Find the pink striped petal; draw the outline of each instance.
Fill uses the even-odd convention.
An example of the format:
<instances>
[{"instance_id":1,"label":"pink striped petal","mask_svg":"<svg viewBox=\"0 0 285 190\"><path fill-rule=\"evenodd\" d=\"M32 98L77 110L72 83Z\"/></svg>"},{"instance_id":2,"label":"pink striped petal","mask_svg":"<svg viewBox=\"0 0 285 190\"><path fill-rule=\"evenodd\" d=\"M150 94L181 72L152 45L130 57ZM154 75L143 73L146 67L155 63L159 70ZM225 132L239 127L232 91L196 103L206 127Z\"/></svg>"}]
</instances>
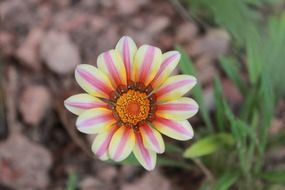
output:
<instances>
[{"instance_id":1,"label":"pink striped petal","mask_svg":"<svg viewBox=\"0 0 285 190\"><path fill-rule=\"evenodd\" d=\"M165 151L165 147L163 139L160 133L156 130L151 127L147 124L146 124L142 126L141 125L140 130L143 140L144 146L148 149L149 149L158 153L162 153Z\"/></svg>"},{"instance_id":2,"label":"pink striped petal","mask_svg":"<svg viewBox=\"0 0 285 190\"><path fill-rule=\"evenodd\" d=\"M77 66L75 73L75 77L79 85L87 92L93 96L105 98L109 97L109 95L114 89L111 84L111 83L108 78L104 73L93 66L85 64L84 64Z\"/></svg>"},{"instance_id":3,"label":"pink striped petal","mask_svg":"<svg viewBox=\"0 0 285 190\"><path fill-rule=\"evenodd\" d=\"M153 79L157 73L161 65L162 55L161 50L155 47L147 45L143 45L137 50L134 61L134 67L132 71L132 80L143 83L147 86Z\"/></svg>"},{"instance_id":4,"label":"pink striped petal","mask_svg":"<svg viewBox=\"0 0 285 190\"><path fill-rule=\"evenodd\" d=\"M153 124L157 130L163 134L172 138L175 139L183 141L193 138L194 133L192 128L190 124L187 120L181 121L167 120L169 119L160 118L158 117L154 122L153 120Z\"/></svg>"},{"instance_id":5,"label":"pink striped petal","mask_svg":"<svg viewBox=\"0 0 285 190\"><path fill-rule=\"evenodd\" d=\"M119 52L123 60L123 62L125 66L127 77L128 80L131 80L132 65L133 65L135 53L136 53L137 49L135 42L131 38L127 36L123 36L118 42L115 49Z\"/></svg>"},{"instance_id":6,"label":"pink striped petal","mask_svg":"<svg viewBox=\"0 0 285 190\"><path fill-rule=\"evenodd\" d=\"M107 130L109 125L113 125L116 121L113 116L111 110L103 108L94 108L96 109L91 109L84 112L80 115L79 116L76 122L77 129L83 133L92 134L100 133L105 131Z\"/></svg>"},{"instance_id":7,"label":"pink striped petal","mask_svg":"<svg viewBox=\"0 0 285 190\"><path fill-rule=\"evenodd\" d=\"M101 133L96 136L95 139L92 144L92 150L94 154L98 156L101 160L105 160L109 158L108 153L108 151L109 145L113 135L118 128L116 125L106 126L106 132Z\"/></svg>"},{"instance_id":8,"label":"pink striped petal","mask_svg":"<svg viewBox=\"0 0 285 190\"><path fill-rule=\"evenodd\" d=\"M153 88L156 89L160 87L170 75L176 67L179 61L181 56L179 52L177 51L171 51L164 53L162 57L162 63L160 68L158 72L152 82L152 84L151 82Z\"/></svg>"},{"instance_id":9,"label":"pink striped petal","mask_svg":"<svg viewBox=\"0 0 285 190\"><path fill-rule=\"evenodd\" d=\"M149 171L154 169L156 164L156 158L157 156L155 152L151 150L145 148L141 134L142 133L135 133L136 137L136 143L134 147L133 152L135 156L141 165L147 170L149 170Z\"/></svg>"},{"instance_id":10,"label":"pink striped petal","mask_svg":"<svg viewBox=\"0 0 285 190\"><path fill-rule=\"evenodd\" d=\"M100 100L100 99L85 93L83 93L81 94L73 95L64 101L64 104L66 108L67 109L71 112L77 115L79 115L85 111L89 109L96 108L106 108L107 104Z\"/></svg>"},{"instance_id":11,"label":"pink striped petal","mask_svg":"<svg viewBox=\"0 0 285 190\"><path fill-rule=\"evenodd\" d=\"M135 137L133 129L129 128L130 127L121 126L115 133L113 136L109 146L109 154L110 158L116 161L121 161L128 157L130 153L131 153L135 143Z\"/></svg>"},{"instance_id":12,"label":"pink striped petal","mask_svg":"<svg viewBox=\"0 0 285 190\"><path fill-rule=\"evenodd\" d=\"M198 111L198 105L193 99L185 97L181 97L181 98L163 103L159 103L157 106L157 108L156 115L163 118L177 120L185 120L191 117L197 113Z\"/></svg>"},{"instance_id":13,"label":"pink striped petal","mask_svg":"<svg viewBox=\"0 0 285 190\"><path fill-rule=\"evenodd\" d=\"M110 50L99 55L98 59L97 60L97 64L98 68L105 72L111 81L112 84L114 88L121 84L126 85L127 83L126 72L125 67L123 63L122 59L118 51L114 50Z\"/></svg>"},{"instance_id":14,"label":"pink striped petal","mask_svg":"<svg viewBox=\"0 0 285 190\"><path fill-rule=\"evenodd\" d=\"M179 98L185 94L191 89L195 86L196 82L196 78L192 76L186 75L174 75L176 76L169 77L157 91L155 92L158 102L163 102L177 99L178 98Z\"/></svg>"}]
</instances>

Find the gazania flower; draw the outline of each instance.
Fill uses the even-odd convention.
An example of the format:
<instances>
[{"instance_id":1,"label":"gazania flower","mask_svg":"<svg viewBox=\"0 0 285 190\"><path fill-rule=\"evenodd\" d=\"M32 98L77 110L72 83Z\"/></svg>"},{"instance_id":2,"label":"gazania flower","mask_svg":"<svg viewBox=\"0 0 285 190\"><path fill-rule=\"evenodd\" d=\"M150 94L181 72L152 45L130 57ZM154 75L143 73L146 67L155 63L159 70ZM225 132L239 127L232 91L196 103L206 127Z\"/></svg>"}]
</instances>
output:
<instances>
[{"instance_id":1,"label":"gazania flower","mask_svg":"<svg viewBox=\"0 0 285 190\"><path fill-rule=\"evenodd\" d=\"M115 161L121 161L126 158L133 152L135 156L142 166L148 170L152 170L155 166L157 153L162 153L166 150L161 133L169 137L179 140L190 140L193 136L193 130L187 119L194 115L198 110L198 105L193 99L186 97L182 97L196 84L196 80L193 76L183 75L170 76L180 60L180 54L176 51L170 51L162 54L159 48L148 45L143 45L138 48L131 38L125 36L120 39L115 48L99 55L97 62L97 67L84 64L77 66L75 73L75 77L78 83L86 93L79 94L72 96L65 101L65 105L67 109L78 116L76 123L77 129L83 133L92 134L97 134L92 145L92 150L100 159L104 160L111 159Z\"/></svg>"}]
</instances>

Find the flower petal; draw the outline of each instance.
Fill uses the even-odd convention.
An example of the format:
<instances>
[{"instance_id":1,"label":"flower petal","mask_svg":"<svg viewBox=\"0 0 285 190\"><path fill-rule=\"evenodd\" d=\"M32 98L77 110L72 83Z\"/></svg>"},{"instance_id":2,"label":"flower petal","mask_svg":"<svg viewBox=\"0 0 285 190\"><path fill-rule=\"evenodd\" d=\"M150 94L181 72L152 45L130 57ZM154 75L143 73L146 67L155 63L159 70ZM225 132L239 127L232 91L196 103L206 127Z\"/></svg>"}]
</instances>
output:
<instances>
[{"instance_id":1,"label":"flower petal","mask_svg":"<svg viewBox=\"0 0 285 190\"><path fill-rule=\"evenodd\" d=\"M160 133L156 130L151 127L147 124L146 124L142 126L141 125L140 130L143 140L144 146L148 149L149 149L158 153L162 153L165 151L165 147L163 139Z\"/></svg>"},{"instance_id":2,"label":"flower petal","mask_svg":"<svg viewBox=\"0 0 285 190\"><path fill-rule=\"evenodd\" d=\"M96 136L92 144L92 149L93 153L99 157L100 159L104 160L109 158L108 153L108 151L109 145L113 135L118 128L116 125L112 125L114 126L107 126L106 132L101 133Z\"/></svg>"},{"instance_id":3,"label":"flower petal","mask_svg":"<svg viewBox=\"0 0 285 190\"><path fill-rule=\"evenodd\" d=\"M79 115L85 111L89 109L96 108L104 108L108 105L102 101L100 99L85 93L81 93L81 94L74 95L65 100L64 103L65 107L71 112L77 115Z\"/></svg>"},{"instance_id":4,"label":"flower petal","mask_svg":"<svg viewBox=\"0 0 285 190\"><path fill-rule=\"evenodd\" d=\"M195 86L196 82L197 81L195 77L187 75L174 75L176 76L169 77L157 91L155 92L157 99L158 102L162 102L167 101L174 100L182 96L188 92L191 88Z\"/></svg>"},{"instance_id":5,"label":"flower petal","mask_svg":"<svg viewBox=\"0 0 285 190\"><path fill-rule=\"evenodd\" d=\"M116 121L113 116L111 110L103 108L94 108L96 109L91 109L84 112L80 115L79 116L76 122L77 129L82 132L85 133L90 134L94 134L99 133L107 130L108 128L108 126L114 124Z\"/></svg>"},{"instance_id":6,"label":"flower petal","mask_svg":"<svg viewBox=\"0 0 285 190\"><path fill-rule=\"evenodd\" d=\"M105 98L110 96L109 95L114 89L111 84L111 83L106 75L95 67L90 65L84 64L77 66L75 73L75 78L78 83L85 91L94 96Z\"/></svg>"},{"instance_id":7,"label":"flower petal","mask_svg":"<svg viewBox=\"0 0 285 190\"><path fill-rule=\"evenodd\" d=\"M154 122L153 120L153 124L157 130L165 135L170 137L174 139L181 140L183 141L188 140L192 138L194 134L193 130L190 124L187 120L181 121L167 120L169 119L160 118L158 117Z\"/></svg>"},{"instance_id":8,"label":"flower petal","mask_svg":"<svg viewBox=\"0 0 285 190\"><path fill-rule=\"evenodd\" d=\"M155 168L156 162L156 158L157 156L155 152L151 150L145 148L142 137L140 133L135 133L136 137L136 143L134 147L133 152L135 156L141 165L147 170L152 170Z\"/></svg>"},{"instance_id":9,"label":"flower petal","mask_svg":"<svg viewBox=\"0 0 285 190\"><path fill-rule=\"evenodd\" d=\"M113 136L109 146L109 154L110 158L116 161L121 161L128 157L132 150L134 146L135 142L135 137L133 129L129 128L130 127L121 126L115 133Z\"/></svg>"},{"instance_id":10,"label":"flower petal","mask_svg":"<svg viewBox=\"0 0 285 190\"><path fill-rule=\"evenodd\" d=\"M112 84L114 88L121 84L126 85L127 83L126 72L125 67L123 63L122 59L118 51L114 50L110 50L99 55L98 59L97 60L97 64L98 68L105 72L111 81Z\"/></svg>"},{"instance_id":11,"label":"flower petal","mask_svg":"<svg viewBox=\"0 0 285 190\"><path fill-rule=\"evenodd\" d=\"M157 108L156 115L163 118L177 120L185 120L191 117L197 113L198 111L198 105L193 99L185 97L181 97L181 98L175 100L157 104Z\"/></svg>"},{"instance_id":12,"label":"flower petal","mask_svg":"<svg viewBox=\"0 0 285 190\"><path fill-rule=\"evenodd\" d=\"M141 82L145 84L146 87L153 79L157 73L161 65L162 54L160 49L152 46L147 45L143 45L137 50L134 61L134 67L132 73L132 80L137 82Z\"/></svg>"},{"instance_id":13,"label":"flower petal","mask_svg":"<svg viewBox=\"0 0 285 190\"><path fill-rule=\"evenodd\" d=\"M152 82L152 87L155 89L161 86L170 75L176 67L181 57L180 53L177 51L171 51L164 53L162 56L162 63L160 68L158 72Z\"/></svg>"},{"instance_id":14,"label":"flower petal","mask_svg":"<svg viewBox=\"0 0 285 190\"><path fill-rule=\"evenodd\" d=\"M135 43L131 38L127 36L123 36L118 42L115 49L119 52L123 60L123 62L125 66L127 77L128 80L132 79L131 78L132 66L134 61L134 57L137 50L137 48Z\"/></svg>"}]
</instances>

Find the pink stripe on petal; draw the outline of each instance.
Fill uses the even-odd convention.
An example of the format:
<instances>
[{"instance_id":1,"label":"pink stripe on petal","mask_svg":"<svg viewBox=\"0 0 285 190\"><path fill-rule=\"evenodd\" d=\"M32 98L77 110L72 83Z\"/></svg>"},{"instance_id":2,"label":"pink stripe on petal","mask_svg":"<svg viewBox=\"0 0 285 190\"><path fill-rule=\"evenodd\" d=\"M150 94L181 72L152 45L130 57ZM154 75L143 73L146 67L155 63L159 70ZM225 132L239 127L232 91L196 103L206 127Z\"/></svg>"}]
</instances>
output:
<instances>
[{"instance_id":1,"label":"pink stripe on petal","mask_svg":"<svg viewBox=\"0 0 285 190\"><path fill-rule=\"evenodd\" d=\"M112 111L105 108L93 108L95 109L90 109L85 111L81 114L79 116L76 122L77 129L83 133L92 134L100 133L106 131L108 128L108 126L112 125L117 121L113 118L112 114Z\"/></svg>"},{"instance_id":2,"label":"pink stripe on petal","mask_svg":"<svg viewBox=\"0 0 285 190\"><path fill-rule=\"evenodd\" d=\"M112 135L110 135L112 134L108 135L104 141L103 141L101 146L100 147L95 153L98 157L100 157L104 155L108 148L110 140L111 140Z\"/></svg>"},{"instance_id":3,"label":"pink stripe on petal","mask_svg":"<svg viewBox=\"0 0 285 190\"><path fill-rule=\"evenodd\" d=\"M165 103L158 103L157 108L156 115L159 117L166 118L164 119L169 119L177 121L182 121L187 119L195 115L198 111L199 107L197 103L192 99L191 98L183 97L177 98L174 96L173 100L164 102Z\"/></svg>"},{"instance_id":4,"label":"pink stripe on petal","mask_svg":"<svg viewBox=\"0 0 285 190\"><path fill-rule=\"evenodd\" d=\"M163 127L169 128L174 130L180 133L188 135L191 135L187 129L180 125L179 124L179 123L172 120L165 119L161 118L157 118L156 122L158 122L164 125Z\"/></svg>"},{"instance_id":5,"label":"pink stripe on petal","mask_svg":"<svg viewBox=\"0 0 285 190\"><path fill-rule=\"evenodd\" d=\"M81 115L84 112L91 109L96 108L107 108L107 103L106 103L95 97L91 95L84 93L80 93L82 94L77 94L72 96L68 98L64 101L64 105L68 110L77 115ZM97 92L99 92L98 90Z\"/></svg>"},{"instance_id":6,"label":"pink stripe on petal","mask_svg":"<svg viewBox=\"0 0 285 190\"><path fill-rule=\"evenodd\" d=\"M184 86L188 84L189 83L195 82L194 81L187 79L184 80L182 80L171 84L164 87L159 90L156 94L158 97L171 91Z\"/></svg>"},{"instance_id":7,"label":"pink stripe on petal","mask_svg":"<svg viewBox=\"0 0 285 190\"><path fill-rule=\"evenodd\" d=\"M192 111L197 110L197 106L196 108L195 106L183 103L173 103L171 104L167 104L157 105L157 109L160 110L170 110L185 111L189 111L187 110Z\"/></svg>"},{"instance_id":8,"label":"pink stripe on petal","mask_svg":"<svg viewBox=\"0 0 285 190\"><path fill-rule=\"evenodd\" d=\"M82 109L88 109L100 107L105 107L103 103L97 103L93 102L95 103L91 103L75 102L67 102L66 104L70 106L75 107Z\"/></svg>"},{"instance_id":9,"label":"pink stripe on petal","mask_svg":"<svg viewBox=\"0 0 285 190\"><path fill-rule=\"evenodd\" d=\"M115 160L119 158L123 152L123 150L126 144L127 140L127 139L130 135L131 129L127 129L129 130L124 130L124 132L121 139L120 138L120 143L119 141L118 147L114 155L114 158Z\"/></svg>"},{"instance_id":10,"label":"pink stripe on petal","mask_svg":"<svg viewBox=\"0 0 285 190\"><path fill-rule=\"evenodd\" d=\"M135 135L136 135L137 144L140 152L141 152L142 156L146 163L148 167L151 167L152 166L152 162L150 153L149 152L144 146L142 138L140 133L136 133Z\"/></svg>"},{"instance_id":11,"label":"pink stripe on petal","mask_svg":"<svg viewBox=\"0 0 285 190\"><path fill-rule=\"evenodd\" d=\"M133 72L133 66L134 60L137 50L137 48L135 42L128 36L123 36L118 42L115 49L119 54L119 55L121 58L125 72L124 74L126 79L129 80L134 80L136 79L131 77L135 77L133 76L138 75Z\"/></svg>"},{"instance_id":12,"label":"pink stripe on petal","mask_svg":"<svg viewBox=\"0 0 285 190\"><path fill-rule=\"evenodd\" d=\"M123 47L123 61L125 65L126 69L127 77L129 80L131 77L131 63L129 49L128 39L126 38L124 38Z\"/></svg>"},{"instance_id":13,"label":"pink stripe on petal","mask_svg":"<svg viewBox=\"0 0 285 190\"><path fill-rule=\"evenodd\" d=\"M163 61L161 66L156 76L153 80L154 82L158 77L159 79L159 77L166 67L170 64L177 58L178 54L173 54L173 55L169 57L165 60Z\"/></svg>"},{"instance_id":14,"label":"pink stripe on petal","mask_svg":"<svg viewBox=\"0 0 285 190\"><path fill-rule=\"evenodd\" d=\"M111 90L107 88L105 84L100 80L96 78L91 74L88 72L84 70L79 67L78 67L76 71L77 71L79 75L83 78L91 85L95 88L98 89L103 92L107 94L108 94L112 91Z\"/></svg>"},{"instance_id":15,"label":"pink stripe on petal","mask_svg":"<svg viewBox=\"0 0 285 190\"><path fill-rule=\"evenodd\" d=\"M173 54L173 55L169 57L165 60L162 62L162 64L161 68L163 69L164 68L175 60L179 54Z\"/></svg>"},{"instance_id":16,"label":"pink stripe on petal","mask_svg":"<svg viewBox=\"0 0 285 190\"><path fill-rule=\"evenodd\" d=\"M120 84L121 82L120 75L117 69L115 68L113 59L110 53L111 52L106 52L103 54L103 58L104 57L107 68L114 79L116 83L116 84Z\"/></svg>"},{"instance_id":17,"label":"pink stripe on petal","mask_svg":"<svg viewBox=\"0 0 285 190\"><path fill-rule=\"evenodd\" d=\"M110 114L106 115L104 115L88 119L84 120L78 124L80 128L81 127L88 127L93 124L98 124L103 123L107 121L112 119L112 115Z\"/></svg>"},{"instance_id":18,"label":"pink stripe on petal","mask_svg":"<svg viewBox=\"0 0 285 190\"><path fill-rule=\"evenodd\" d=\"M100 147L95 153L98 157L100 157L104 155L108 149L108 147L110 143L112 137L117 128L118 127L113 127L111 131L108 132L108 134L102 143Z\"/></svg>"},{"instance_id":19,"label":"pink stripe on petal","mask_svg":"<svg viewBox=\"0 0 285 190\"><path fill-rule=\"evenodd\" d=\"M143 82L146 78L148 73L151 68L151 66L153 62L154 57L155 49L154 47L150 46L145 53L143 62L141 67L141 71L139 76L139 81Z\"/></svg>"},{"instance_id":20,"label":"pink stripe on petal","mask_svg":"<svg viewBox=\"0 0 285 190\"><path fill-rule=\"evenodd\" d=\"M156 148L156 150L160 150L161 149L159 145L159 143L157 139L153 133L153 132L149 126L145 126L144 128L143 126L143 129L146 134L149 138L151 142Z\"/></svg>"},{"instance_id":21,"label":"pink stripe on petal","mask_svg":"<svg viewBox=\"0 0 285 190\"><path fill-rule=\"evenodd\" d=\"M191 124L186 120L181 120L179 121L166 119L159 116L157 116L157 118L152 122L154 127L161 133L171 138L183 141L193 138L194 133Z\"/></svg>"}]
</instances>

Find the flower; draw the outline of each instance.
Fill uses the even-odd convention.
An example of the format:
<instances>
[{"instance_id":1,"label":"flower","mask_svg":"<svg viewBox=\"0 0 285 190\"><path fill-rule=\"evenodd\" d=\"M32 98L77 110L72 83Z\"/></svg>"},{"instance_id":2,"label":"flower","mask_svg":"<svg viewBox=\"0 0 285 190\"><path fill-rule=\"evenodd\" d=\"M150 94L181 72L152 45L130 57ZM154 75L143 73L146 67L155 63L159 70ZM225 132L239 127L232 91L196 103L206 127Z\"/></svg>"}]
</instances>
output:
<instances>
[{"instance_id":1,"label":"flower","mask_svg":"<svg viewBox=\"0 0 285 190\"><path fill-rule=\"evenodd\" d=\"M195 77L187 75L180 75L170 76L180 60L180 54L176 51L170 51L162 54L159 48L148 45L142 45L138 49L135 43L130 37L124 36L119 41L114 49L103 53L97 58L97 67L85 64L79 65L75 71L75 76L77 83L88 93L77 94L65 100L64 104L67 109L78 116L76 123L77 129L83 133L92 134L97 134L92 145L92 151L102 160L111 159L115 161L121 161L125 159L133 152L136 158L145 169L150 170L155 169L157 153L162 153L166 150L161 133L171 138L184 141L193 138L193 130L187 119L196 114L198 110L198 104L192 99L187 97L183 97L196 83Z\"/></svg>"}]
</instances>

